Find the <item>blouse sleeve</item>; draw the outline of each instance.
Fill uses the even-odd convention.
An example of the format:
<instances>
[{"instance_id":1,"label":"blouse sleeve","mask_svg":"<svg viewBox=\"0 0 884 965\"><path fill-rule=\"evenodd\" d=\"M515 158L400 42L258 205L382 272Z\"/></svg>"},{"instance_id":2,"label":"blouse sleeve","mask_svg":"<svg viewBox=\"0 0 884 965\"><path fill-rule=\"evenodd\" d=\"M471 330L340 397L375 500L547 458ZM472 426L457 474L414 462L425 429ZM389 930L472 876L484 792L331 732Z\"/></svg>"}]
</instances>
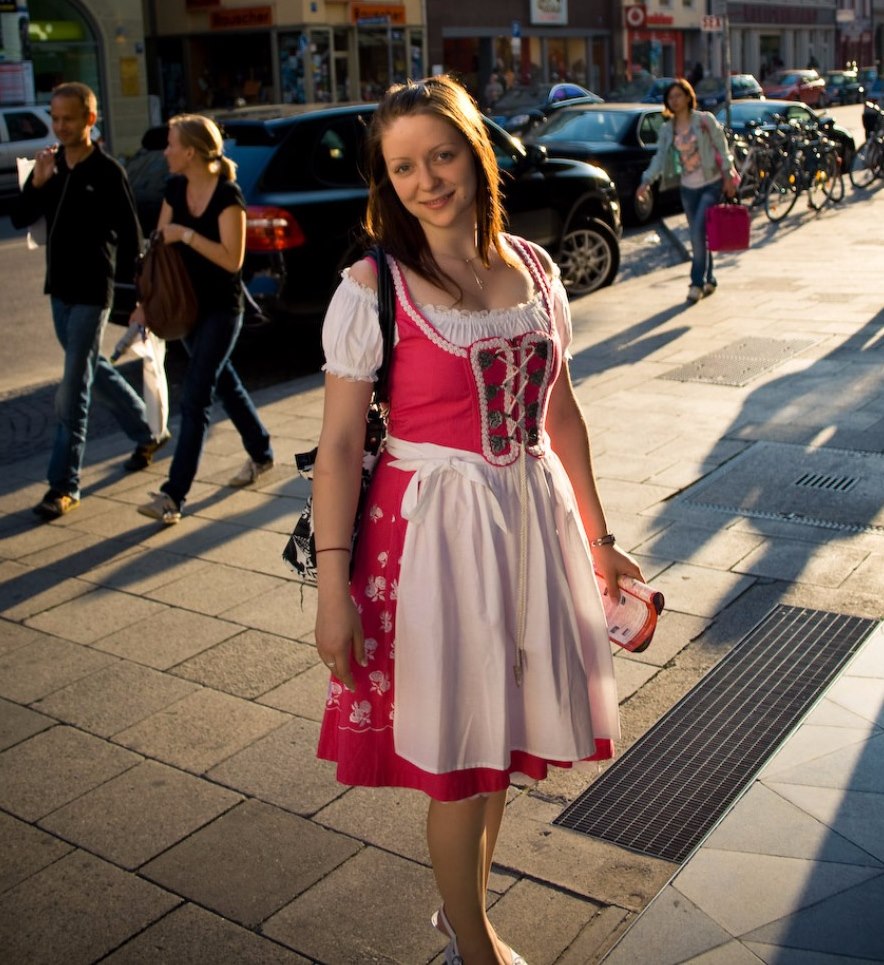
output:
<instances>
[{"instance_id":1,"label":"blouse sleeve","mask_svg":"<svg viewBox=\"0 0 884 965\"><path fill-rule=\"evenodd\" d=\"M323 371L344 379L374 382L383 359L383 341L378 318L377 294L355 281L347 268L342 275L342 281L332 297L325 315L322 331L322 342L325 359Z\"/></svg>"}]
</instances>

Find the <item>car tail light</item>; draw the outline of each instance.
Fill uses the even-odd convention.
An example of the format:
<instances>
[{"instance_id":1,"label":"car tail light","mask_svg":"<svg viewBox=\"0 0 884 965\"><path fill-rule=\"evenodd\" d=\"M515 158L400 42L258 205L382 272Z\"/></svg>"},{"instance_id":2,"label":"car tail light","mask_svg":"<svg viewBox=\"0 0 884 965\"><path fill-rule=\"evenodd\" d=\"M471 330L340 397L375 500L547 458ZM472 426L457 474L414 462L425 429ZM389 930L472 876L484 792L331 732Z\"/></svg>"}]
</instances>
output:
<instances>
[{"instance_id":1,"label":"car tail light","mask_svg":"<svg viewBox=\"0 0 884 965\"><path fill-rule=\"evenodd\" d=\"M304 245L306 239L295 218L288 212L281 208L265 206L248 206L246 210L247 214L246 229L246 249L252 252L260 252L279 251Z\"/></svg>"}]
</instances>

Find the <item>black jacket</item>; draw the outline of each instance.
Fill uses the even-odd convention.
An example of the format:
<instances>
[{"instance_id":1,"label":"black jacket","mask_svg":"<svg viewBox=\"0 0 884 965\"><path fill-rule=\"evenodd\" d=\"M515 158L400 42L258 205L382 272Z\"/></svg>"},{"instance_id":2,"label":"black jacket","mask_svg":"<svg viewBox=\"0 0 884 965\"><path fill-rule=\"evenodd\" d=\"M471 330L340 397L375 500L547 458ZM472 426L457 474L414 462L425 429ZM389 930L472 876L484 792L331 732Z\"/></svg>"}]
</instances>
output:
<instances>
[{"instance_id":1,"label":"black jacket","mask_svg":"<svg viewBox=\"0 0 884 965\"><path fill-rule=\"evenodd\" d=\"M142 237L133 196L125 172L120 164L96 145L94 152L70 170L65 162L63 148L59 150L56 162L56 172L41 188L35 188L30 176L13 206L11 223L18 228L25 228L45 215L47 223L47 236L45 293L72 304L111 306L115 276L132 283L136 258L141 249Z\"/></svg>"}]
</instances>

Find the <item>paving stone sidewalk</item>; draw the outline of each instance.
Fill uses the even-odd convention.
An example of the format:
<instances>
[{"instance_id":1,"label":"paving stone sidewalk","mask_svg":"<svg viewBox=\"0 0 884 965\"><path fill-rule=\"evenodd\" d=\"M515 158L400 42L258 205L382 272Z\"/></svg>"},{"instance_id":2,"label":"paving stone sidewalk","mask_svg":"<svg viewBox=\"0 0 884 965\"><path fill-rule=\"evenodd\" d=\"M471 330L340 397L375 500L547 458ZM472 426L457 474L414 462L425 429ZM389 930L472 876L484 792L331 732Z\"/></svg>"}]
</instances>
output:
<instances>
[{"instance_id":1,"label":"paving stone sidewalk","mask_svg":"<svg viewBox=\"0 0 884 965\"><path fill-rule=\"evenodd\" d=\"M211 433L183 522L162 530L134 510L168 469L169 452L144 474L125 475L119 466L130 448L119 433L91 442L82 506L64 520L40 526L29 511L44 489L45 452L6 463L0 483L0 916L0 946L10 963L328 963L440 963L444 942L428 923L437 898L423 838L425 802L414 792L341 788L314 753L327 676L311 645L316 593L293 584L278 555L306 493L286 457L315 443L321 420L321 378L316 375L255 394L281 464L254 489L232 490L224 484L243 459L238 435L220 416ZM591 428L596 466L611 528L667 597L667 609L652 647L642 655L616 654L625 750L686 692L777 602L881 618L884 565L884 483L851 510L853 527L815 525L766 509L787 484L779 468L797 455L839 451L878 460L884 451L884 356L883 189L862 197L849 189L844 204L818 214L798 212L775 229L756 223L752 250L719 258L717 294L687 307L687 268L681 263L629 278L574 304L573 378ZM585 965L602 958L678 868L554 826L549 822L592 781L593 774L565 772L511 794L492 879L494 924L532 965ZM716 352L736 360L746 338L805 344L739 385L672 379L673 370ZM748 492L729 493L730 510L691 500L692 487L759 451L767 447Z\"/></svg>"}]
</instances>

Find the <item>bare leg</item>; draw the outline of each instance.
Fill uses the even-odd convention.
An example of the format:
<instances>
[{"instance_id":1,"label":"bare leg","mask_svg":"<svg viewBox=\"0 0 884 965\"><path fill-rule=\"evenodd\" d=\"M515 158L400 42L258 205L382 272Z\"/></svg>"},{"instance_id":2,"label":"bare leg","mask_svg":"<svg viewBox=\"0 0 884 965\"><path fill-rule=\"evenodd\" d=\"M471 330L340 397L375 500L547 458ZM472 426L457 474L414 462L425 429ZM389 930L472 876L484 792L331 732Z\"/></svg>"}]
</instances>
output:
<instances>
[{"instance_id":1,"label":"bare leg","mask_svg":"<svg viewBox=\"0 0 884 965\"><path fill-rule=\"evenodd\" d=\"M502 821L506 803L506 794L504 793L488 800L488 805L486 809L485 828L486 841L485 854L484 885L484 894L487 894L488 886L493 859L493 855ZM512 957L512 951L498 936L493 926L489 923L489 927L497 945L498 951L506 965L510 964Z\"/></svg>"},{"instance_id":2,"label":"bare leg","mask_svg":"<svg viewBox=\"0 0 884 965\"><path fill-rule=\"evenodd\" d=\"M484 891L487 892L494 852L505 809L506 799L506 792L487 798L487 803L485 819L485 832L486 836L484 882Z\"/></svg>"},{"instance_id":3,"label":"bare leg","mask_svg":"<svg viewBox=\"0 0 884 965\"><path fill-rule=\"evenodd\" d=\"M491 852L488 846L488 830L492 828L495 841L505 801L505 791L496 794L455 802L445 803L431 800L427 820L427 839L434 873L447 917L456 934L459 951L467 965L503 965L494 934L485 912L485 892Z\"/></svg>"}]
</instances>

